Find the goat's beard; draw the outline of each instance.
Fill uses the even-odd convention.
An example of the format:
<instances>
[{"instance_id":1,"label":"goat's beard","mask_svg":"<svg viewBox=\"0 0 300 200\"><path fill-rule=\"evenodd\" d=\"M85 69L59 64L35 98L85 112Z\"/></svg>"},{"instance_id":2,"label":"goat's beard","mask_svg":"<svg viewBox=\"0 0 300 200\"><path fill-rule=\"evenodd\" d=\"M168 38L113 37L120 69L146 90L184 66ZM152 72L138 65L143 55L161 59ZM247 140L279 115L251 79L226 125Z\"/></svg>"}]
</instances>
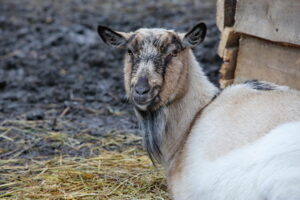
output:
<instances>
[{"instance_id":1,"label":"goat's beard","mask_svg":"<svg viewBox=\"0 0 300 200\"><path fill-rule=\"evenodd\" d=\"M163 107L160 108L154 111L143 111L136 109L135 110L138 120L139 118L140 125L143 131L143 138L144 146L149 155L149 156L152 161L154 165L156 162L161 163L163 162L163 158L161 146L164 138L164 136L166 129L166 118L165 111Z\"/></svg>"}]
</instances>

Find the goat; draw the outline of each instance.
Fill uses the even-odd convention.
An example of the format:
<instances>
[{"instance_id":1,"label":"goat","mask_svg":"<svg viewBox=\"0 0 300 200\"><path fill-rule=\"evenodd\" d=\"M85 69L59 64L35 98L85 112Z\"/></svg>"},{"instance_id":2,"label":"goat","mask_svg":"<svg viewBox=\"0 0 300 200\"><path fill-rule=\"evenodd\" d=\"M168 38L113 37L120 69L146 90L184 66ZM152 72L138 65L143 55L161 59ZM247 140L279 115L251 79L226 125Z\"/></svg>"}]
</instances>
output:
<instances>
[{"instance_id":1,"label":"goat","mask_svg":"<svg viewBox=\"0 0 300 200\"><path fill-rule=\"evenodd\" d=\"M145 148L154 163L160 163L164 167L170 192L175 200L293 200L300 199L300 92L287 87L259 81L250 81L228 87L221 91L210 82L200 67L191 50L202 42L206 34L206 27L205 23L199 23L186 33L179 33L172 30L157 28L148 29L144 28L128 33L115 31L105 26L98 26L98 32L103 41L113 47L127 49L124 61L124 78L126 94L134 106L135 112L144 132L143 136Z\"/></svg>"}]
</instances>

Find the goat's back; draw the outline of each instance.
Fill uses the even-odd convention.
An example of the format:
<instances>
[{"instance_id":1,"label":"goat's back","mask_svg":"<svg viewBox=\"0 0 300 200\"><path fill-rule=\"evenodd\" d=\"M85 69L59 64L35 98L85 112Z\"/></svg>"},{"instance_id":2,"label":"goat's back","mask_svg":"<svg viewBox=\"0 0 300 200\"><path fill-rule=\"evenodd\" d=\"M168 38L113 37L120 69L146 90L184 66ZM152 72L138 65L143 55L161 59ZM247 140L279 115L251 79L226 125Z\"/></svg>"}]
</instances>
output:
<instances>
[{"instance_id":1,"label":"goat's back","mask_svg":"<svg viewBox=\"0 0 300 200\"><path fill-rule=\"evenodd\" d=\"M198 141L201 142L201 150L206 158L212 160L222 156L235 149L255 141L263 136L279 125L287 122L300 121L300 92L298 91L289 89L261 90L254 89L246 84L240 84L224 90L218 98L209 106L204 111L202 115L198 120L192 130L190 140L199 145Z\"/></svg>"},{"instance_id":2,"label":"goat's back","mask_svg":"<svg viewBox=\"0 0 300 200\"><path fill-rule=\"evenodd\" d=\"M271 199L300 199L300 93L294 90L284 89L278 89L265 91L254 89L245 84L234 86L225 90L216 100L207 107L195 124L187 141L182 162L183 170L174 178L173 185L177 199L198 199L223 200L254 199L258 200ZM284 122L289 124L281 126Z\"/></svg>"}]
</instances>

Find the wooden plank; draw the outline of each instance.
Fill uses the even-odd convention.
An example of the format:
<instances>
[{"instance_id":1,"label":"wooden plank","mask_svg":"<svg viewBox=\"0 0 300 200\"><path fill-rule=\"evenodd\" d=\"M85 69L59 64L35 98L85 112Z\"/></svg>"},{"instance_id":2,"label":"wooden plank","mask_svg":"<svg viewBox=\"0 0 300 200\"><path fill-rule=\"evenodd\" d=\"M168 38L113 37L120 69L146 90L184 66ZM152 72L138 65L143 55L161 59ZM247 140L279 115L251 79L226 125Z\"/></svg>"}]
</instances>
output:
<instances>
[{"instance_id":1,"label":"wooden plank","mask_svg":"<svg viewBox=\"0 0 300 200\"><path fill-rule=\"evenodd\" d=\"M225 27L221 34L221 38L220 40L218 49L218 53L220 57L223 57L224 52L226 48L238 47L236 46L238 46L239 35L234 31L233 27Z\"/></svg>"},{"instance_id":2,"label":"wooden plank","mask_svg":"<svg viewBox=\"0 0 300 200\"><path fill-rule=\"evenodd\" d=\"M238 48L228 48L230 49L225 49L224 53L223 60L224 61L220 69L220 87L223 88L224 88L233 83L234 78L234 74L236 66L236 62L237 56Z\"/></svg>"},{"instance_id":3,"label":"wooden plank","mask_svg":"<svg viewBox=\"0 0 300 200\"><path fill-rule=\"evenodd\" d=\"M217 9L216 22L217 26L221 32L225 27L230 27L234 25L234 18L235 12L236 0L217 0Z\"/></svg>"},{"instance_id":4,"label":"wooden plank","mask_svg":"<svg viewBox=\"0 0 300 200\"><path fill-rule=\"evenodd\" d=\"M300 0L238 0L236 7L235 22L234 27L237 32L243 33L258 37L277 42L289 43L291 44L300 45Z\"/></svg>"},{"instance_id":5,"label":"wooden plank","mask_svg":"<svg viewBox=\"0 0 300 200\"><path fill-rule=\"evenodd\" d=\"M221 67L220 70L220 79L232 79L234 78L234 74L236 65L236 60L238 49L236 48L230 48L232 49L227 49L224 58L224 62Z\"/></svg>"},{"instance_id":6,"label":"wooden plank","mask_svg":"<svg viewBox=\"0 0 300 200\"><path fill-rule=\"evenodd\" d=\"M289 86L293 88L300 89L300 48L292 47L288 46L284 46L274 43L256 38L246 36L241 38L239 44L240 44L239 49L236 68L235 73L235 83L241 82L252 79L263 80L283 85Z\"/></svg>"}]
</instances>

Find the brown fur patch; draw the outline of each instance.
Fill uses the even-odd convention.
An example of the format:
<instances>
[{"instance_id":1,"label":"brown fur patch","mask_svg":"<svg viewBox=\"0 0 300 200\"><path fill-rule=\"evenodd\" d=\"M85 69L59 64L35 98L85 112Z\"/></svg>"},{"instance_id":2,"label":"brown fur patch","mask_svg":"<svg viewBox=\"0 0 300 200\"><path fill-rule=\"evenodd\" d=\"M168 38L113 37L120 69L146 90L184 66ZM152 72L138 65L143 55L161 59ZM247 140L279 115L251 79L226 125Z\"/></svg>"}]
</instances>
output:
<instances>
[{"instance_id":1,"label":"brown fur patch","mask_svg":"<svg viewBox=\"0 0 300 200\"><path fill-rule=\"evenodd\" d=\"M169 104L170 103L181 97L185 94L188 85L187 80L188 75L189 71L187 64L187 57L188 51L184 50L177 55L168 66L166 70L164 81L164 84L161 91L159 95L160 97L161 102L157 105L158 107Z\"/></svg>"},{"instance_id":2,"label":"brown fur patch","mask_svg":"<svg viewBox=\"0 0 300 200\"><path fill-rule=\"evenodd\" d=\"M125 89L127 96L130 95L130 91L131 79L132 68L131 64L129 60L130 59L129 56L126 55L124 59L124 70L123 68L124 74L124 81Z\"/></svg>"}]
</instances>

